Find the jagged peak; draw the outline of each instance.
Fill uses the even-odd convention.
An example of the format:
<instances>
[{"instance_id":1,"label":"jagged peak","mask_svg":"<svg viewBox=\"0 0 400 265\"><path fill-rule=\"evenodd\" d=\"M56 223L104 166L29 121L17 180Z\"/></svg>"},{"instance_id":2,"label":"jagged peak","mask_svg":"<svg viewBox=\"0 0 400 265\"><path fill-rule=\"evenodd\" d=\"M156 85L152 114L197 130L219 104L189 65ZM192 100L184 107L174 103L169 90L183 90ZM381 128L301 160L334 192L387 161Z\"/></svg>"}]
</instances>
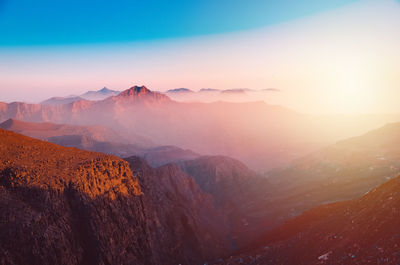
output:
<instances>
[{"instance_id":1,"label":"jagged peak","mask_svg":"<svg viewBox=\"0 0 400 265\"><path fill-rule=\"evenodd\" d=\"M113 91L107 88L108 87L104 87L98 91L101 92L106 92Z\"/></svg>"},{"instance_id":2,"label":"jagged peak","mask_svg":"<svg viewBox=\"0 0 400 265\"><path fill-rule=\"evenodd\" d=\"M138 86L136 85L120 93L121 96L127 96L138 95L149 94L154 93L147 88L148 87L142 86Z\"/></svg>"},{"instance_id":3,"label":"jagged peak","mask_svg":"<svg viewBox=\"0 0 400 265\"><path fill-rule=\"evenodd\" d=\"M144 85L140 86L135 85L128 89L121 92L118 96L114 97L114 99L125 99L123 100L129 99L129 100L142 98L140 99L147 99L159 101L167 101L171 99L165 95L158 92L154 92L150 90L145 86Z\"/></svg>"}]
</instances>

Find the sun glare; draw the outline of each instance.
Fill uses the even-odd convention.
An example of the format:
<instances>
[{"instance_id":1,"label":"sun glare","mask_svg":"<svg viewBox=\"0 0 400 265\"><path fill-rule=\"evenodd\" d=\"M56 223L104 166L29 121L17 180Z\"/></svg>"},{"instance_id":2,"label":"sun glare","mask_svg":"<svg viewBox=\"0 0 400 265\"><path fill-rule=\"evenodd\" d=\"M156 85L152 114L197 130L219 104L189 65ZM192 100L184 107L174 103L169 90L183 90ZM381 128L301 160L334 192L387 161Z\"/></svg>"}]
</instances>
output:
<instances>
[{"instance_id":1,"label":"sun glare","mask_svg":"<svg viewBox=\"0 0 400 265\"><path fill-rule=\"evenodd\" d=\"M339 69L336 73L332 89L332 106L337 113L350 114L354 114L366 112L374 108L374 91L377 91L374 87L374 74L365 66L358 65L356 66L348 67Z\"/></svg>"}]
</instances>

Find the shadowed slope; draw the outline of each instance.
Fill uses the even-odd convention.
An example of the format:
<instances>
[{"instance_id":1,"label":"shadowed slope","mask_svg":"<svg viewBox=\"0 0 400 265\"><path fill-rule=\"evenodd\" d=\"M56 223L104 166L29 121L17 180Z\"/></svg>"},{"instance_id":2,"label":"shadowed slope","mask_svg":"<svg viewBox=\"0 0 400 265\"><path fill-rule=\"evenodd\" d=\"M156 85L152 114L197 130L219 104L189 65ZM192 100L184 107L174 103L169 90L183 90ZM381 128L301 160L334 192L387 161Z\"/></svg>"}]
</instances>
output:
<instances>
[{"instance_id":1,"label":"shadowed slope","mask_svg":"<svg viewBox=\"0 0 400 265\"><path fill-rule=\"evenodd\" d=\"M229 229L232 239L232 245L236 248L241 248L259 236L260 231L265 232L270 222L271 217L268 211L268 206L263 199L267 193L269 184L267 180L248 168L238 160L222 156L203 156L196 159L180 162L179 164L182 170L192 177L203 191L209 194L214 198L216 206L221 213L225 215L228 222Z\"/></svg>"}]
</instances>

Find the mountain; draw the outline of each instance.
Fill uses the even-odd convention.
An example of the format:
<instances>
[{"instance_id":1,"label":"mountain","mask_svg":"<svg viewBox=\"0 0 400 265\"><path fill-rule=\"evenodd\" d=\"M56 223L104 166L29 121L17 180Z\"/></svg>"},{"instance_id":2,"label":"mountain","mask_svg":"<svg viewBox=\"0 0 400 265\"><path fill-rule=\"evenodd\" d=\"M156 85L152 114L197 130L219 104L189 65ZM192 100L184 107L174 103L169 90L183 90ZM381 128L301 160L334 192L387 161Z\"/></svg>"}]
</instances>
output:
<instances>
[{"instance_id":1,"label":"mountain","mask_svg":"<svg viewBox=\"0 0 400 265\"><path fill-rule=\"evenodd\" d=\"M62 124L48 123L50 122L37 123L22 121L14 119L10 119L0 124L0 128L12 131L29 136L35 138L45 140L51 137L56 137L70 135L80 135L89 137L96 141L109 142L113 142L126 141L129 139L126 139L118 133L111 129L104 126L82 126Z\"/></svg>"},{"instance_id":2,"label":"mountain","mask_svg":"<svg viewBox=\"0 0 400 265\"><path fill-rule=\"evenodd\" d=\"M400 260L399 250L400 240L400 233L398 228L400 224L400 213L399 209L400 199L400 177L396 177L368 193L361 198L354 200L320 206L312 209L265 235L251 247L239 254L216 264L253 264L257 265L274 264L398 264Z\"/></svg>"},{"instance_id":3,"label":"mountain","mask_svg":"<svg viewBox=\"0 0 400 265\"><path fill-rule=\"evenodd\" d=\"M59 105L68 104L76 101L83 100L84 98L77 96L73 96L71 97L53 97L43 101L39 104L46 105Z\"/></svg>"},{"instance_id":4,"label":"mountain","mask_svg":"<svg viewBox=\"0 0 400 265\"><path fill-rule=\"evenodd\" d=\"M347 139L297 160L285 169L279 169L269 172L265 178L256 175L239 162L229 158L213 157L202 157L180 163L182 169L188 174L194 177L198 184L204 191L213 195L220 208L234 223L231 227L231 232L238 247L243 247L262 232L273 229L288 220L316 206L327 203L359 198L372 189L399 175L400 175L400 152L397 147L400 139L400 123L393 123L360 136Z\"/></svg>"},{"instance_id":5,"label":"mountain","mask_svg":"<svg viewBox=\"0 0 400 265\"><path fill-rule=\"evenodd\" d=\"M183 149L175 146L160 146L156 147L147 149L137 155L144 158L151 166L156 167L167 164L172 163L178 163L183 161L195 159L202 156L192 151L187 149Z\"/></svg>"},{"instance_id":6,"label":"mountain","mask_svg":"<svg viewBox=\"0 0 400 265\"><path fill-rule=\"evenodd\" d=\"M213 205L212 198L200 190L192 179L172 164L154 170L142 160L135 158L128 159L129 163L119 158L103 154L62 147L0 129L0 208L2 213L0 217L0 264L179 264L202 264L207 260L228 254L224 225Z\"/></svg>"},{"instance_id":7,"label":"mountain","mask_svg":"<svg viewBox=\"0 0 400 265\"><path fill-rule=\"evenodd\" d=\"M221 92L221 91L220 89L208 88L203 88L198 91L202 93L207 93L207 92L211 93L216 92Z\"/></svg>"},{"instance_id":8,"label":"mountain","mask_svg":"<svg viewBox=\"0 0 400 265\"><path fill-rule=\"evenodd\" d=\"M48 141L66 147L75 147L81 149L116 155L120 157L127 157L135 155L145 158L148 163L153 166L159 166L174 162L192 159L199 157L200 155L190 150L186 150L173 146L157 146L148 139L139 135L118 133L108 127L102 126L82 126L62 124L46 123L39 123L25 122L13 119L10 119L0 124L0 128L12 131L35 138Z\"/></svg>"},{"instance_id":9,"label":"mountain","mask_svg":"<svg viewBox=\"0 0 400 265\"><path fill-rule=\"evenodd\" d=\"M271 192L269 194L270 198L278 206L282 220L289 218L318 205L332 202L352 199L360 197L370 190L399 175L400 171L400 152L396 147L400 142L400 123L392 123L360 136L341 141L334 145L328 147L297 160L285 169L272 171L268 175Z\"/></svg>"},{"instance_id":10,"label":"mountain","mask_svg":"<svg viewBox=\"0 0 400 265\"><path fill-rule=\"evenodd\" d=\"M263 200L269 189L269 184L267 180L248 168L241 162L228 157L218 156L203 156L195 159L183 161L178 163L181 169L195 180L198 185L202 190L213 197L217 208L229 221L229 231L234 248L240 248L245 246L257 238L261 232L265 232L270 225L271 216L268 210L269 205Z\"/></svg>"},{"instance_id":11,"label":"mountain","mask_svg":"<svg viewBox=\"0 0 400 265\"><path fill-rule=\"evenodd\" d=\"M136 102L134 103L155 102L167 102L171 100L166 96L162 94L157 92L153 92L144 86L134 86L130 88L126 90L125 90L118 95L110 98L105 101L112 101L120 104L125 103L131 103Z\"/></svg>"},{"instance_id":12,"label":"mountain","mask_svg":"<svg viewBox=\"0 0 400 265\"><path fill-rule=\"evenodd\" d=\"M102 100L106 98L111 96L115 96L119 94L121 92L119 91L111 90L105 87L101 89L96 91L89 91L79 96L87 100L96 100L94 101Z\"/></svg>"},{"instance_id":13,"label":"mountain","mask_svg":"<svg viewBox=\"0 0 400 265\"><path fill-rule=\"evenodd\" d=\"M174 89L171 89L167 90L166 94L167 92L167 94L170 93L194 93L194 91L187 88L178 88Z\"/></svg>"},{"instance_id":14,"label":"mountain","mask_svg":"<svg viewBox=\"0 0 400 265\"><path fill-rule=\"evenodd\" d=\"M261 89L262 92L279 92L282 90L275 88L264 88L266 89Z\"/></svg>"},{"instance_id":15,"label":"mountain","mask_svg":"<svg viewBox=\"0 0 400 265\"><path fill-rule=\"evenodd\" d=\"M228 94L245 94L247 92L253 92L254 90L247 88L238 88L234 89L230 89L222 90L221 93Z\"/></svg>"},{"instance_id":16,"label":"mountain","mask_svg":"<svg viewBox=\"0 0 400 265\"><path fill-rule=\"evenodd\" d=\"M256 90L247 88L225 89L226 90L219 89L207 88L203 88L198 91L194 91L184 88L172 89L164 93L172 99L182 102L215 102L219 101L232 102L237 102L272 101L275 95L265 92L275 92L280 90L271 88Z\"/></svg>"},{"instance_id":17,"label":"mountain","mask_svg":"<svg viewBox=\"0 0 400 265\"><path fill-rule=\"evenodd\" d=\"M129 163L133 171L138 175L144 194L144 202L151 210L146 212L147 217L152 221L151 226L151 237L154 238L154 247L161 250L161 256L167 257L171 256L176 258L164 260L162 264L166 263L171 264L194 264L231 253L232 249L229 241L230 237L226 222L226 218L214 205L213 197L203 192L192 178L179 169L179 167L173 164L166 165L153 169L142 159L136 157L131 157L126 159Z\"/></svg>"},{"instance_id":18,"label":"mountain","mask_svg":"<svg viewBox=\"0 0 400 265\"><path fill-rule=\"evenodd\" d=\"M93 153L63 147L33 139L0 129L0 160L0 203L2 211L0 224L1 228L0 240L1 264L96 264L102 262L116 262L129 261L144 265L151 252L149 243L146 237L146 229L141 226L146 221L140 201L141 191L137 178L133 176L128 164L120 159L99 153ZM130 246L126 253L121 253L121 249L125 249ZM123 225L129 221L130 225Z\"/></svg>"},{"instance_id":19,"label":"mountain","mask_svg":"<svg viewBox=\"0 0 400 265\"><path fill-rule=\"evenodd\" d=\"M191 150L197 153L211 155L227 155L245 162L250 168L262 171L288 165L290 161L341 139L356 135L379 125L385 120L397 120L397 116L388 116L353 118L345 122L332 122L332 118L328 119L302 114L283 107L270 105L263 102L234 103L230 102L195 103L173 101L166 95L151 91L143 86L135 86L122 92L116 96L112 96L100 101L92 101L82 100L67 104L55 106L22 103L18 102L8 104L0 102L0 123L10 118L33 122L46 122L81 125L100 125L109 127L119 132L125 132L143 136L162 146L172 145Z\"/></svg>"},{"instance_id":20,"label":"mountain","mask_svg":"<svg viewBox=\"0 0 400 265\"><path fill-rule=\"evenodd\" d=\"M57 97L53 97L43 101L39 104L46 105L60 105L72 103L76 101L85 100L97 101L102 100L111 96L115 96L119 94L121 92L119 91L111 90L105 87L101 89L96 91L88 91L85 93L79 96Z\"/></svg>"}]
</instances>

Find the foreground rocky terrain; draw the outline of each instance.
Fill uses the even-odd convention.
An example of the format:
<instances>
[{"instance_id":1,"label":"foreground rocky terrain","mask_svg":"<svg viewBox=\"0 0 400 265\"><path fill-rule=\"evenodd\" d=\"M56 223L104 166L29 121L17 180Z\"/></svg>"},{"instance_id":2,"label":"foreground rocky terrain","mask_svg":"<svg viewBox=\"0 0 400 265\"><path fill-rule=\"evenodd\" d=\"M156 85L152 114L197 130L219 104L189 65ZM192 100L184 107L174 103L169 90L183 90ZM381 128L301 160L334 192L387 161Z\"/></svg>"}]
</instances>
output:
<instances>
[{"instance_id":1,"label":"foreground rocky terrain","mask_svg":"<svg viewBox=\"0 0 400 265\"><path fill-rule=\"evenodd\" d=\"M400 229L400 176L378 187L359 199L349 201L334 203L317 207L286 223L280 227L266 234L250 247L243 249L241 253L214 264L252 264L256 265L273 264L400 264Z\"/></svg>"},{"instance_id":2,"label":"foreground rocky terrain","mask_svg":"<svg viewBox=\"0 0 400 265\"><path fill-rule=\"evenodd\" d=\"M199 264L214 262L221 264L396 264L400 234L396 231L399 223L397 194L400 190L400 178L395 178L400 158L397 148L400 131L399 124L391 124L362 136L343 141L297 161L284 170L275 171L264 177L251 170L238 160L222 156L203 156L154 168L142 157L134 156L124 159L104 154L63 147L0 129L0 264ZM61 134L73 128L63 125L27 123L11 120L6 122L7 127L36 134L43 128L44 135L55 132L46 128L60 128ZM173 148L157 147L160 158L175 157ZM341 201L345 199L354 199L350 201L325 204L330 201Z\"/></svg>"},{"instance_id":3,"label":"foreground rocky terrain","mask_svg":"<svg viewBox=\"0 0 400 265\"><path fill-rule=\"evenodd\" d=\"M133 158L129 159L129 163L119 158L103 154L62 147L27 137L0 129L0 219L0 264L195 264L199 264L229 251L225 241L227 236L219 217L213 206L212 199L198 188L193 180L175 166L166 166L155 171L142 160Z\"/></svg>"}]
</instances>

